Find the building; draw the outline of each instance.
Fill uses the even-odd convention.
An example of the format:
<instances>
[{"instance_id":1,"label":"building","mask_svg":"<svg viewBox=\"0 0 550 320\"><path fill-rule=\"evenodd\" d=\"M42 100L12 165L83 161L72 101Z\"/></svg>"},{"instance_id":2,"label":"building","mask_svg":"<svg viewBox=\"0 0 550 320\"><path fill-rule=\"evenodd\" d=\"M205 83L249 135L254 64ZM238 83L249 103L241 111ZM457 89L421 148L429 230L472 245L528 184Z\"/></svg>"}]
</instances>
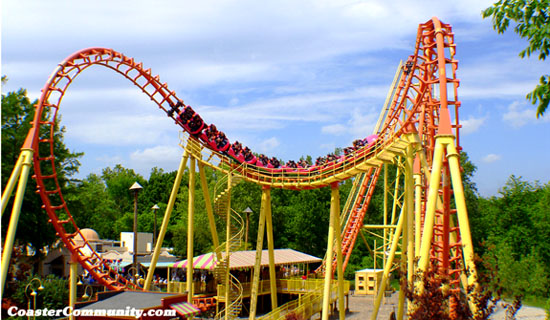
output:
<instances>
[{"instance_id":1,"label":"building","mask_svg":"<svg viewBox=\"0 0 550 320\"><path fill-rule=\"evenodd\" d=\"M78 245L84 244L84 239L88 242L89 246L104 259L114 261L119 267L124 268L132 264L133 258L133 242L134 238L132 232L121 232L120 241L101 239L98 233L94 229L85 228L80 230L80 234L75 237L75 243ZM68 277L70 272L70 267L71 253L67 250L60 240L55 248L48 251L46 257L41 263L40 274L44 276L52 274L62 277ZM153 247L153 234L140 232L138 235L138 255L137 259L138 263L151 263ZM169 248L162 248L158 262L174 262L178 259L171 254ZM84 253L91 255L91 251L87 246L83 248ZM79 274L84 273L82 268L79 264L78 269Z\"/></svg>"},{"instance_id":2,"label":"building","mask_svg":"<svg viewBox=\"0 0 550 320\"><path fill-rule=\"evenodd\" d=\"M150 254L154 250L153 245L153 234L151 233L138 232L137 237L138 241L137 248L138 255ZM134 243L134 232L121 232L120 236L121 246L122 247L126 248L128 252L133 253Z\"/></svg>"},{"instance_id":3,"label":"building","mask_svg":"<svg viewBox=\"0 0 550 320\"><path fill-rule=\"evenodd\" d=\"M356 271L355 276L355 295L372 295L376 294L380 285L382 281L383 269L365 269Z\"/></svg>"}]
</instances>

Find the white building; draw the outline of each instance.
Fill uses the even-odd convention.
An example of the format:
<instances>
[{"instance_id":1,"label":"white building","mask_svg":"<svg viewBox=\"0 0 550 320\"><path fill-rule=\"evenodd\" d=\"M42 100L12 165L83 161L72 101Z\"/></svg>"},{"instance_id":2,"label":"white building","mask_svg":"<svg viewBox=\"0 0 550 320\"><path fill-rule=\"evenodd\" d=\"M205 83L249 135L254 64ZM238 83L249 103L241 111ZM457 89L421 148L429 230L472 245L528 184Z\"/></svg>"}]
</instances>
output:
<instances>
[{"instance_id":1,"label":"white building","mask_svg":"<svg viewBox=\"0 0 550 320\"><path fill-rule=\"evenodd\" d=\"M137 235L138 244L137 245L137 251L138 255L150 254L153 250L153 234L151 233L138 232ZM126 248L127 251L133 254L134 250L134 232L121 232L120 239L121 247Z\"/></svg>"}]
</instances>

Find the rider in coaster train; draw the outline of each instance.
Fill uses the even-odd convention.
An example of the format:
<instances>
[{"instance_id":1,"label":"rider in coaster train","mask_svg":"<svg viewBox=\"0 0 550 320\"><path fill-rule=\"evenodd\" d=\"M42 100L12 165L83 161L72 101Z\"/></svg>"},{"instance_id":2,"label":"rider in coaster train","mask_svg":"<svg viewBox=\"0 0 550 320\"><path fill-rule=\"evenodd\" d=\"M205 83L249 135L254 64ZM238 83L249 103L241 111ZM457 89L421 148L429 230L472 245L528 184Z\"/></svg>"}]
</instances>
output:
<instances>
[{"instance_id":1,"label":"rider in coaster train","mask_svg":"<svg viewBox=\"0 0 550 320\"><path fill-rule=\"evenodd\" d=\"M245 147L243 150L243 154L245 161L250 161L252 160L254 156L251 151L248 147Z\"/></svg>"},{"instance_id":2,"label":"rider in coaster train","mask_svg":"<svg viewBox=\"0 0 550 320\"><path fill-rule=\"evenodd\" d=\"M272 168L279 168L280 166L280 162L277 158L273 157L269 160L270 164L274 167Z\"/></svg>"},{"instance_id":3,"label":"rider in coaster train","mask_svg":"<svg viewBox=\"0 0 550 320\"><path fill-rule=\"evenodd\" d=\"M239 154L242 150L242 144L240 142L236 141L232 144L232 146L231 147L235 155L239 155Z\"/></svg>"},{"instance_id":4,"label":"rider in coaster train","mask_svg":"<svg viewBox=\"0 0 550 320\"><path fill-rule=\"evenodd\" d=\"M192 134L198 134L203 125L203 121L201 117L197 114L194 114L194 115L189 122L189 128Z\"/></svg>"},{"instance_id":5,"label":"rider in coaster train","mask_svg":"<svg viewBox=\"0 0 550 320\"><path fill-rule=\"evenodd\" d=\"M223 132L219 131L215 139L216 147L220 150L227 149L224 147L228 146L229 141L228 139Z\"/></svg>"},{"instance_id":6,"label":"rider in coaster train","mask_svg":"<svg viewBox=\"0 0 550 320\"><path fill-rule=\"evenodd\" d=\"M213 141L216 137L218 135L218 131L215 125L214 124L210 124L205 130L204 133L209 141Z\"/></svg>"}]
</instances>

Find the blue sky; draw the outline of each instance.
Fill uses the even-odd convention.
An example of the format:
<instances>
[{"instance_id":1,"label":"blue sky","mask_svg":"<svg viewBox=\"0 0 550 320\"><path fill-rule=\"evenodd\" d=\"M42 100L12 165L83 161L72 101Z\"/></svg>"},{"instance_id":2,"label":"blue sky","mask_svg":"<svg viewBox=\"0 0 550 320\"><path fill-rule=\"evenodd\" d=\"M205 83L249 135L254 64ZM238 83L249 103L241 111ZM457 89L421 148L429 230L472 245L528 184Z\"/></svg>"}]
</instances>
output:
<instances>
[{"instance_id":1,"label":"blue sky","mask_svg":"<svg viewBox=\"0 0 550 320\"><path fill-rule=\"evenodd\" d=\"M413 52L418 25L436 16L453 26L457 48L459 87L460 114L464 126L460 143L478 168L474 180L482 196L495 195L511 174L546 184L550 179L550 169L547 163L550 156L550 114L536 120L534 107L525 100L525 95L534 88L541 74L548 71L548 62L517 57L527 43L511 31L499 36L479 13L493 1L348 1L344 0L292 1L99 1L87 2L63 1L26 1L4 0L2 4L2 73L10 78L2 92L25 88L32 99L38 98L42 87L57 64L73 52L88 47L109 47L143 62L188 104L194 107L208 123L215 123L232 141L239 140L255 151L287 160L305 155L320 156L370 134L375 124L398 64ZM95 67L81 74L69 89L61 105L62 123L66 128L65 142L72 150L84 152L80 177L119 163L140 173L147 178L153 166L175 171L182 153L177 127L137 89L112 71Z\"/></svg>"}]
</instances>

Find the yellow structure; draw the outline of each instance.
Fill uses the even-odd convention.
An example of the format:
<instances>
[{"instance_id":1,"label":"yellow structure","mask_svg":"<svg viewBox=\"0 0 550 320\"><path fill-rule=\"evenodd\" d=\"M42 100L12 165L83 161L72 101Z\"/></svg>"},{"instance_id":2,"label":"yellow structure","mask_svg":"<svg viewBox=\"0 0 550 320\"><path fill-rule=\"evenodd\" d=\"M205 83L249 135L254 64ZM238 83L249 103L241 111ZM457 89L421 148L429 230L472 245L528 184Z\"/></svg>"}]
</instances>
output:
<instances>
[{"instance_id":1,"label":"yellow structure","mask_svg":"<svg viewBox=\"0 0 550 320\"><path fill-rule=\"evenodd\" d=\"M383 269L365 269L356 271L355 276L355 295L372 295L376 294L377 290L380 286L382 279L383 273Z\"/></svg>"}]
</instances>

